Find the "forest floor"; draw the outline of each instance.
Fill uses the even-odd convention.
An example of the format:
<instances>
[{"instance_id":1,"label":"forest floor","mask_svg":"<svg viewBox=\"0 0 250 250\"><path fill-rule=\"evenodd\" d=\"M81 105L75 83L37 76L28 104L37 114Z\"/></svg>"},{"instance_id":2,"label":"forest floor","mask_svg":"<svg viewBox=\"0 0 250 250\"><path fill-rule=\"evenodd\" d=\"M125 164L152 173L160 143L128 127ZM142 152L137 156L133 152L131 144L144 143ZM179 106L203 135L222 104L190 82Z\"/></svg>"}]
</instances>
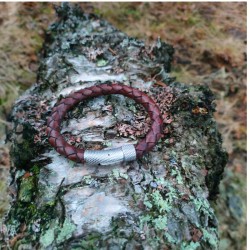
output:
<instances>
[{"instance_id":1,"label":"forest floor","mask_svg":"<svg viewBox=\"0 0 250 250\"><path fill-rule=\"evenodd\" d=\"M246 249L246 127L246 39L246 3L235 2L211 3L163 3L143 2L141 3L84 3L80 4L86 12L92 12L101 16L118 28L129 35L144 40L148 43L152 43L159 37L164 41L174 46L175 52L172 74L178 81L190 84L206 84L212 89L216 97L217 111L215 115L223 140L223 145L229 154L229 160L225 171L224 178L220 186L220 193L214 207L218 217L221 241L219 250ZM39 61L39 52L42 46L45 31L48 26L55 18L55 12L51 3L0 3L0 180L0 218L8 205L6 183L9 167L8 145L4 144L5 140L6 127L12 126L7 122L7 116L15 99L26 89L36 81L36 72Z\"/></svg>"}]
</instances>

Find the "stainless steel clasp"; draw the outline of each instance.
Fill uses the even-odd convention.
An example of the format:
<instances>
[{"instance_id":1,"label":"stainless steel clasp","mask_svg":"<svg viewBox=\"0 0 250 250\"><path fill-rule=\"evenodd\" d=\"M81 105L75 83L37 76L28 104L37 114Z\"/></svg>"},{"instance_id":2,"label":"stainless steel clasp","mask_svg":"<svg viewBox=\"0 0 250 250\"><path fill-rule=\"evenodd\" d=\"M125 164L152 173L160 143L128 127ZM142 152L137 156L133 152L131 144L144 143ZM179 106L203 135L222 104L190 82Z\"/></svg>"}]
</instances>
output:
<instances>
[{"instance_id":1,"label":"stainless steel clasp","mask_svg":"<svg viewBox=\"0 0 250 250\"><path fill-rule=\"evenodd\" d=\"M124 145L120 147L104 150L86 150L84 153L84 158L86 162L87 163L91 165L103 165L101 166L116 164L118 163L132 161L136 159L136 151L134 145L130 144L126 145Z\"/></svg>"}]
</instances>

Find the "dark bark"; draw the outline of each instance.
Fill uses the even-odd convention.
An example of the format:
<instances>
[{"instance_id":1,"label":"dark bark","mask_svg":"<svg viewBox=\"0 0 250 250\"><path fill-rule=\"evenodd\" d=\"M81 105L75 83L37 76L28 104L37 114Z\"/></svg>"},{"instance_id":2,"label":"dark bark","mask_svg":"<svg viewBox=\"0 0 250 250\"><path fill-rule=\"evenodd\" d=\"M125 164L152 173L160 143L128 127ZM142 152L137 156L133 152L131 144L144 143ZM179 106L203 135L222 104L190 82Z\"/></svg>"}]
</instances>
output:
<instances>
[{"instance_id":1,"label":"dark bark","mask_svg":"<svg viewBox=\"0 0 250 250\"><path fill-rule=\"evenodd\" d=\"M3 246L19 249L191 249L217 249L218 245L217 221L208 199L216 196L227 157L221 146L221 138L213 118L214 106L212 92L206 86L191 86L176 82L169 74L173 52L173 47L159 40L149 48L143 42L129 37L96 16L83 14L79 8L64 5L57 9L59 19L48 30L37 78L37 83L16 101L11 114L13 129L10 134L11 140L11 188L12 203L1 234ZM154 98L160 106L164 121L164 136L153 151L140 160L127 164L98 168L74 163L61 156L49 145L45 131L47 118L57 100L73 91L97 84L110 83L126 84L144 91ZM118 145L125 142L134 142L146 132L149 122L143 108L119 94L106 97L101 97L82 103L69 113L62 127L66 139L77 147L100 148Z\"/></svg>"}]
</instances>

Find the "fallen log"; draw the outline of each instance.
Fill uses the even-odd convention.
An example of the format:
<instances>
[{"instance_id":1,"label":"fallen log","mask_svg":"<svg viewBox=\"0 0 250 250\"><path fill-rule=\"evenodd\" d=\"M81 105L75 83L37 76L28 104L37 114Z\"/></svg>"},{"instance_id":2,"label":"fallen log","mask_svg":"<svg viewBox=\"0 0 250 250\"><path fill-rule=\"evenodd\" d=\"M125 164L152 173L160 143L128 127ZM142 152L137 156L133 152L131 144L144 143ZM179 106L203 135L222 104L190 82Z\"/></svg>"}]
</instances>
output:
<instances>
[{"instance_id":1,"label":"fallen log","mask_svg":"<svg viewBox=\"0 0 250 250\"><path fill-rule=\"evenodd\" d=\"M11 141L11 178L10 187L12 202L1 233L1 243L5 248L24 249L217 249L219 240L216 217L209 201L217 195L219 183L228 157L221 147L221 138L212 115L215 110L213 95L207 86L193 86L180 83L170 76L171 63L174 52L172 46L158 40L151 46L147 46L141 41L129 37L95 15L85 14L77 7L63 6L57 8L58 20L48 29L36 83L15 102L10 117L13 127L9 137ZM125 85L141 90L152 98L159 106L163 120L163 136L152 151L135 161L107 166L95 166L73 162L57 152L50 144L46 133L47 121L55 104L70 93L93 86L113 83ZM73 109L68 111L61 127L61 132L67 142L77 148L100 149L118 146L129 143L135 143L149 131L151 122L143 107L132 100L121 95L107 95L81 102Z\"/></svg>"}]
</instances>

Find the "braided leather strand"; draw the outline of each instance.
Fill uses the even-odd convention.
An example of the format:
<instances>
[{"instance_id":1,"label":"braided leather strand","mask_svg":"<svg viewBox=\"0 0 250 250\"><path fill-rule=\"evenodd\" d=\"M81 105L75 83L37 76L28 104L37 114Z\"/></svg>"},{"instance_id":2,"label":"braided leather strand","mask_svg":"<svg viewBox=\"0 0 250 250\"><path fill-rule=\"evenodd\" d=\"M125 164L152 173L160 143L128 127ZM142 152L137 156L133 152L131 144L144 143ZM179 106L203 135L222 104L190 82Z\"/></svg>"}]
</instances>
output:
<instances>
[{"instance_id":1,"label":"braided leather strand","mask_svg":"<svg viewBox=\"0 0 250 250\"><path fill-rule=\"evenodd\" d=\"M64 98L59 101L53 109L51 115L47 121L47 132L49 143L55 148L57 152L65 156L69 159L78 163L84 163L84 149L79 149L67 143L64 139L60 132L60 124L67 112L80 102L87 99L103 95L116 94L120 94L128 97L135 100L135 101L143 106L149 114L152 124L150 129L145 138L139 141L135 147L137 157L140 158L146 153L150 151L155 145L162 135L163 126L163 122L160 111L156 103L148 96L144 93L135 88L129 87L125 85L115 84L100 84L102 85L97 85L77 91Z\"/></svg>"}]
</instances>

